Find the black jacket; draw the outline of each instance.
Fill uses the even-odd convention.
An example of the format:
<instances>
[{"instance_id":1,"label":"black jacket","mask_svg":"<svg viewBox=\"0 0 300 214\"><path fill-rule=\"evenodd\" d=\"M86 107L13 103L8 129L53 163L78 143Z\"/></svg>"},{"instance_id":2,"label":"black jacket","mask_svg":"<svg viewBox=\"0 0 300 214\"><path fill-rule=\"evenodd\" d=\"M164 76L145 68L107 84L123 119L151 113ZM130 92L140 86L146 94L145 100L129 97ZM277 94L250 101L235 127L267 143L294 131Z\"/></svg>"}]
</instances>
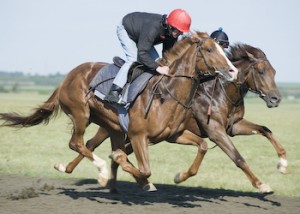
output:
<instances>
[{"instance_id":1,"label":"black jacket","mask_svg":"<svg viewBox=\"0 0 300 214\"><path fill-rule=\"evenodd\" d=\"M150 56L149 52L152 46L163 43L163 47L162 50L163 52L167 50L173 46L177 39L169 35L169 31L162 24L162 19L163 15L157 14L148 13L140 12L135 12L126 15L123 19L122 23L129 36L132 40L136 42L138 51L138 58L140 62L148 67L152 70L154 70L159 66Z\"/></svg>"}]
</instances>

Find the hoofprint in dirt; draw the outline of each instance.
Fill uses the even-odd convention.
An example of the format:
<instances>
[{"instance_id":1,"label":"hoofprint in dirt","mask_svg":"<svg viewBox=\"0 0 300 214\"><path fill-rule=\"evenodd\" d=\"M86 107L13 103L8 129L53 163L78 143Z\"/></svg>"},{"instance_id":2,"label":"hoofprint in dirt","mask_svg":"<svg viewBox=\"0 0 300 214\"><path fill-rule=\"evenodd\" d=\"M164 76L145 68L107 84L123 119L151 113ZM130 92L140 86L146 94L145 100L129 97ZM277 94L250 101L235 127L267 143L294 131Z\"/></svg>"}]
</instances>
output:
<instances>
[{"instance_id":1,"label":"hoofprint in dirt","mask_svg":"<svg viewBox=\"0 0 300 214\"><path fill-rule=\"evenodd\" d=\"M158 191L149 193L143 192L136 183L120 181L118 183L119 194L112 194L106 189L99 187L96 180L61 179L35 178L13 175L0 175L0 213L7 214L28 213L32 214L39 213L57 213L61 214L68 213L137 213L142 212L143 214L164 213L217 213L273 213L288 213L293 214L300 213L300 198L287 197L272 195L265 195L258 193L254 193L196 187L188 187L172 185L156 184Z\"/></svg>"}]
</instances>

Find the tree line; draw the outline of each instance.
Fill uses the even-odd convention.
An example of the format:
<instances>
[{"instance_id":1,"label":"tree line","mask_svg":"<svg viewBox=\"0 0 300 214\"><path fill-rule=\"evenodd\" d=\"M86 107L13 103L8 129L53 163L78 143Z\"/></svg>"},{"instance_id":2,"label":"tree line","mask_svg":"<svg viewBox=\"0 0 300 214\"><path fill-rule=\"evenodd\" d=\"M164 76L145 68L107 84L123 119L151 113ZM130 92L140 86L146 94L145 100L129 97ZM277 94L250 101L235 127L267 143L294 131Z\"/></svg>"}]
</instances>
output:
<instances>
[{"instance_id":1,"label":"tree line","mask_svg":"<svg viewBox=\"0 0 300 214\"><path fill-rule=\"evenodd\" d=\"M14 72L8 72L0 71L0 93L27 91L30 89L33 90L36 88L41 88L46 87L49 89L44 89L43 92L49 90L49 93L62 82L66 74L62 74L58 72L54 74L43 75L37 74L31 75L33 74L26 74L22 72L18 71ZM282 96L294 99L300 99L300 83L276 83L280 91Z\"/></svg>"}]
</instances>

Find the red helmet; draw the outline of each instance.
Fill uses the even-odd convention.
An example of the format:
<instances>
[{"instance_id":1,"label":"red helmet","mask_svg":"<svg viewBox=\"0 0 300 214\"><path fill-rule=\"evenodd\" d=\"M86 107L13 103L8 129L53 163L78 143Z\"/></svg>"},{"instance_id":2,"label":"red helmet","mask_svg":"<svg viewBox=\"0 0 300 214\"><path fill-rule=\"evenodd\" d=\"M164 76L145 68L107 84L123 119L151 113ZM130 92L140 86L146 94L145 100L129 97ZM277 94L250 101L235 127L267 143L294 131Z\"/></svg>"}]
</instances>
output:
<instances>
[{"instance_id":1,"label":"red helmet","mask_svg":"<svg viewBox=\"0 0 300 214\"><path fill-rule=\"evenodd\" d=\"M190 30L191 21L191 17L189 15L185 10L181 9L176 9L172 11L167 18L167 21L169 25L176 28L182 32L189 32Z\"/></svg>"}]
</instances>

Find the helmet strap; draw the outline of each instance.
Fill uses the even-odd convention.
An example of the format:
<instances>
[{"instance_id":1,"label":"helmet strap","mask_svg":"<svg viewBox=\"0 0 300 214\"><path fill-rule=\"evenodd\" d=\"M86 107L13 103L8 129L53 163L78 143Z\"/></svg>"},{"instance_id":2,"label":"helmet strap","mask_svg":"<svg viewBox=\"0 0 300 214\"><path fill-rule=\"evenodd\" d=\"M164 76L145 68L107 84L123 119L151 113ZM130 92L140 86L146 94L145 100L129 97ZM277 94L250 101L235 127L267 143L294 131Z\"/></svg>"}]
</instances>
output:
<instances>
[{"instance_id":1,"label":"helmet strap","mask_svg":"<svg viewBox=\"0 0 300 214\"><path fill-rule=\"evenodd\" d=\"M167 15L165 13L162 17L161 24L164 29L167 29L168 27L167 19Z\"/></svg>"},{"instance_id":2,"label":"helmet strap","mask_svg":"<svg viewBox=\"0 0 300 214\"><path fill-rule=\"evenodd\" d=\"M162 17L161 24L162 26L165 30L165 35L171 36L172 34L172 30L173 30L172 26L169 25L167 21L167 16L165 13Z\"/></svg>"}]
</instances>

